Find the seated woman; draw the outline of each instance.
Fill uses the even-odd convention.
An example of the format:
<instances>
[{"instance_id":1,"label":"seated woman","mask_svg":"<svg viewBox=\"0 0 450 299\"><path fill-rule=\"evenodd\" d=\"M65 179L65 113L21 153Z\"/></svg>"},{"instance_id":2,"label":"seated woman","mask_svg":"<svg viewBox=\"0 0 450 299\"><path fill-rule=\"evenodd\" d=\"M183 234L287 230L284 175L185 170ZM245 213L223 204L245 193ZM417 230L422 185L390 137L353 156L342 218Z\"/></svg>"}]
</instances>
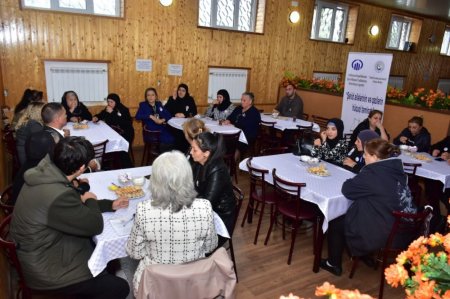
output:
<instances>
[{"instance_id":1,"label":"seated woman","mask_svg":"<svg viewBox=\"0 0 450 299\"><path fill-rule=\"evenodd\" d=\"M24 111L28 106L30 103L35 102L42 102L43 100L43 92L41 91L36 90L26 89L19 103L15 106L13 118L11 124L14 128L15 127L19 119Z\"/></svg>"},{"instance_id":2,"label":"seated woman","mask_svg":"<svg viewBox=\"0 0 450 299\"><path fill-rule=\"evenodd\" d=\"M239 160L240 156L244 154L247 150L247 149L252 147L258 135L260 122L261 122L261 115L259 111L253 106L254 100L254 94L251 92L244 92L241 97L241 106L234 109L230 116L222 123L225 125L232 124L243 131L248 143L249 144L245 144L241 142L238 143L238 151L236 151L236 160Z\"/></svg>"},{"instance_id":3,"label":"seated woman","mask_svg":"<svg viewBox=\"0 0 450 299\"><path fill-rule=\"evenodd\" d=\"M196 191L198 192L198 197L208 199L211 203L213 209L223 221L229 232L232 231L235 215L235 209L236 201L234 196L232 183L228 168L224 162L223 158L224 152L224 147L221 136L217 134L213 134L209 132L205 132L196 136L191 144L191 155L195 163L192 165L193 169L193 173ZM219 246L223 245L227 238L219 237Z\"/></svg>"},{"instance_id":4,"label":"seated woman","mask_svg":"<svg viewBox=\"0 0 450 299\"><path fill-rule=\"evenodd\" d=\"M431 146L431 153L433 157L439 157L444 160L449 160L449 164L450 162L450 135L449 135L442 140Z\"/></svg>"},{"instance_id":5,"label":"seated woman","mask_svg":"<svg viewBox=\"0 0 450 299\"><path fill-rule=\"evenodd\" d=\"M359 133L363 130L369 130L369 129L377 133L379 137L385 140L389 141L389 135L383 126L381 120L382 120L383 112L382 112L378 110L371 110L369 113L368 118L363 121L359 124L357 126L353 131L349 143L351 145L355 144L356 139Z\"/></svg>"},{"instance_id":6,"label":"seated woman","mask_svg":"<svg viewBox=\"0 0 450 299\"><path fill-rule=\"evenodd\" d=\"M196 116L197 112L197 108L193 97L189 95L189 90L187 85L182 83L183 84L179 84L177 91L177 95L176 99L170 98L169 99L165 106L164 106L166 110L170 112L173 117L183 118Z\"/></svg>"},{"instance_id":7,"label":"seated woman","mask_svg":"<svg viewBox=\"0 0 450 299\"><path fill-rule=\"evenodd\" d=\"M22 166L26 160L25 147L25 142L32 134L43 130L43 123L41 115L42 108L45 103L41 102L31 102L27 107L22 113L16 124L15 128L16 132L16 144L19 161Z\"/></svg>"},{"instance_id":8,"label":"seated woman","mask_svg":"<svg viewBox=\"0 0 450 299\"><path fill-rule=\"evenodd\" d=\"M363 130L359 133L355 142L355 146L348 152L347 157L343 161L344 168L345 168L355 173L359 173L362 167L365 166L364 153L364 149L365 143L371 140L376 139L381 137L375 132L369 129Z\"/></svg>"},{"instance_id":9,"label":"seated woman","mask_svg":"<svg viewBox=\"0 0 450 299\"><path fill-rule=\"evenodd\" d=\"M62 104L66 110L67 121L76 122L80 122L84 120L88 120L88 121L92 120L92 116L87 107L83 103L79 101L78 95L73 91L66 91L62 97Z\"/></svg>"},{"instance_id":10,"label":"seated woman","mask_svg":"<svg viewBox=\"0 0 450 299\"><path fill-rule=\"evenodd\" d=\"M342 164L345 157L348 151L347 149L348 147L347 143L343 137L344 126L343 121L337 118L333 118L328 121L326 130L320 133L320 137L314 141L314 146L311 151L311 155L314 157L318 157L329 162L338 164Z\"/></svg>"},{"instance_id":11,"label":"seated woman","mask_svg":"<svg viewBox=\"0 0 450 299\"><path fill-rule=\"evenodd\" d=\"M408 128L403 129L403 131L394 139L393 143L396 145L400 145L402 144L412 146L416 146L418 152L429 152L431 141L431 136L429 132L423 125L423 118L419 116L413 116L408 122Z\"/></svg>"},{"instance_id":12,"label":"seated woman","mask_svg":"<svg viewBox=\"0 0 450 299\"><path fill-rule=\"evenodd\" d=\"M145 100L139 104L138 110L136 114L136 119L142 121L147 129L151 131L160 131L160 151L163 152L170 151L173 147L174 139L171 133L167 127L166 122L172 117L170 113L163 107L161 103L158 99L158 95L155 88L150 87L145 90ZM144 137L144 142L151 142L154 140L145 140L145 134Z\"/></svg>"},{"instance_id":13,"label":"seated woman","mask_svg":"<svg viewBox=\"0 0 450 299\"><path fill-rule=\"evenodd\" d=\"M227 90L223 89L222 89L217 92L217 99L212 102L208 108L205 114L207 117L211 117L215 120L226 120L228 116L232 113L235 108L235 106L231 103L229 94Z\"/></svg>"},{"instance_id":14,"label":"seated woman","mask_svg":"<svg viewBox=\"0 0 450 299\"><path fill-rule=\"evenodd\" d=\"M95 115L92 120L95 122L102 120L110 126L126 139L130 143L130 147L134 137L134 129L132 123L132 119L130 114L129 109L122 104L119 96L114 93L110 93L107 98L107 104L106 108L102 110L99 114Z\"/></svg>"},{"instance_id":15,"label":"seated woman","mask_svg":"<svg viewBox=\"0 0 450 299\"><path fill-rule=\"evenodd\" d=\"M178 264L197 260L212 252L217 246L217 237L213 220L213 212L210 201L204 199L196 198L197 194L195 190L191 167L182 153L174 151L162 154L154 162L152 166L152 174L150 180L150 189L153 199L138 203L132 230L126 246L126 250L130 257L140 261L133 280L134 293L137 294L142 273L147 265L156 264Z\"/></svg>"},{"instance_id":16,"label":"seated woman","mask_svg":"<svg viewBox=\"0 0 450 299\"><path fill-rule=\"evenodd\" d=\"M416 210L412 203L412 199L401 159L392 157L398 153L398 148L382 139L375 139L367 142L364 148L364 154L366 165L359 174L345 182L342 187L342 192L345 197L353 202L345 215L330 221L328 233L328 259L322 260L320 267L340 277L342 271L342 256L346 243L352 256L364 257L383 247L386 242L394 221L393 211L398 211L415 214Z\"/></svg>"}]
</instances>

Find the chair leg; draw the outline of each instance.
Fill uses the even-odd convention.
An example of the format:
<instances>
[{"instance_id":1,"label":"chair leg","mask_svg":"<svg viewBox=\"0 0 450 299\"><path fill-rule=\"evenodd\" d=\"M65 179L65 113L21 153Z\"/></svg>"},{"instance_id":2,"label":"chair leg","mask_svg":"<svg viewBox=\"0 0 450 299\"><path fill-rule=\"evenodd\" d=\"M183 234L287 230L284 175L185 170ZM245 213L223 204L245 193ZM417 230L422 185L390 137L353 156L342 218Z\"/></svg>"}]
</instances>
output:
<instances>
[{"instance_id":1,"label":"chair leg","mask_svg":"<svg viewBox=\"0 0 450 299\"><path fill-rule=\"evenodd\" d=\"M247 207L246 209L241 223L241 227L243 227L245 222L247 219L248 216L248 223L251 223L250 215L248 214L253 214L253 199L249 198L249 203L248 201Z\"/></svg>"},{"instance_id":2,"label":"chair leg","mask_svg":"<svg viewBox=\"0 0 450 299\"><path fill-rule=\"evenodd\" d=\"M285 228L286 218L283 214L282 218L283 216L282 225L282 237L284 241L285 239Z\"/></svg>"},{"instance_id":3,"label":"chair leg","mask_svg":"<svg viewBox=\"0 0 450 299\"><path fill-rule=\"evenodd\" d=\"M270 220L270 224L268 232L265 240L264 245L267 245L273 228L273 225L276 220L277 214L277 212L276 207L274 213L271 214ZM263 202L263 206L264 208L264 204ZM263 213L261 213L260 218L262 214Z\"/></svg>"},{"instance_id":4,"label":"chair leg","mask_svg":"<svg viewBox=\"0 0 450 299\"><path fill-rule=\"evenodd\" d=\"M262 203L262 204L260 216L259 218L256 232L254 242L255 246L257 244L258 234L259 236L259 231L261 226L262 218L265 206L265 202Z\"/></svg>"},{"instance_id":5,"label":"chair leg","mask_svg":"<svg viewBox=\"0 0 450 299\"><path fill-rule=\"evenodd\" d=\"M291 244L288 259L287 264L290 265L291 263L293 252L294 247L297 233L298 227L298 221L295 219L294 218L292 223L291 238Z\"/></svg>"},{"instance_id":6,"label":"chair leg","mask_svg":"<svg viewBox=\"0 0 450 299\"><path fill-rule=\"evenodd\" d=\"M384 270L386 267L386 262L387 258L386 254L383 254L383 257L381 266L381 271L380 286L378 299L383 299L384 287Z\"/></svg>"},{"instance_id":7,"label":"chair leg","mask_svg":"<svg viewBox=\"0 0 450 299\"><path fill-rule=\"evenodd\" d=\"M349 278L352 279L356 271L356 269L359 263L359 257L355 256L351 258L353 259L352 263L351 272L350 270Z\"/></svg>"},{"instance_id":8,"label":"chair leg","mask_svg":"<svg viewBox=\"0 0 450 299\"><path fill-rule=\"evenodd\" d=\"M230 238L229 241L229 246L231 258L233 262L235 274L236 276L236 282L238 282L238 275L237 271L235 258L233 245L232 238Z\"/></svg>"}]
</instances>

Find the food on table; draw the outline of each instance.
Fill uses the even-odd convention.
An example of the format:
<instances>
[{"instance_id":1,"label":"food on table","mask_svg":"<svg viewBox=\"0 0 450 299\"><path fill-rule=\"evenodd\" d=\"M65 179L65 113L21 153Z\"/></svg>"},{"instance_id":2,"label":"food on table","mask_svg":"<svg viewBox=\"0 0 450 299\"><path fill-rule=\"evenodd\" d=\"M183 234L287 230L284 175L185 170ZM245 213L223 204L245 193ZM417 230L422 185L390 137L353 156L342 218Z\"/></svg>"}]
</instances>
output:
<instances>
[{"instance_id":1,"label":"food on table","mask_svg":"<svg viewBox=\"0 0 450 299\"><path fill-rule=\"evenodd\" d=\"M87 123L74 123L73 125L73 129L88 129L89 127Z\"/></svg>"},{"instance_id":2,"label":"food on table","mask_svg":"<svg viewBox=\"0 0 450 299\"><path fill-rule=\"evenodd\" d=\"M414 154L413 157L414 158L418 160L420 160L425 162L429 162L431 161L431 157L430 159L427 155L423 154Z\"/></svg>"},{"instance_id":3,"label":"food on table","mask_svg":"<svg viewBox=\"0 0 450 299\"><path fill-rule=\"evenodd\" d=\"M330 174L326 168L327 167L323 164L321 164L321 165L313 167L310 167L306 170L310 173L319 176L329 176Z\"/></svg>"},{"instance_id":4,"label":"food on table","mask_svg":"<svg viewBox=\"0 0 450 299\"><path fill-rule=\"evenodd\" d=\"M116 191L119 187L115 185L111 185L107 187L109 188L108 189L112 191Z\"/></svg>"},{"instance_id":5,"label":"food on table","mask_svg":"<svg viewBox=\"0 0 450 299\"><path fill-rule=\"evenodd\" d=\"M123 186L125 187L120 187L114 192L120 197L125 197L131 199L136 198L140 198L144 196L145 194L143 190L140 186Z\"/></svg>"}]
</instances>

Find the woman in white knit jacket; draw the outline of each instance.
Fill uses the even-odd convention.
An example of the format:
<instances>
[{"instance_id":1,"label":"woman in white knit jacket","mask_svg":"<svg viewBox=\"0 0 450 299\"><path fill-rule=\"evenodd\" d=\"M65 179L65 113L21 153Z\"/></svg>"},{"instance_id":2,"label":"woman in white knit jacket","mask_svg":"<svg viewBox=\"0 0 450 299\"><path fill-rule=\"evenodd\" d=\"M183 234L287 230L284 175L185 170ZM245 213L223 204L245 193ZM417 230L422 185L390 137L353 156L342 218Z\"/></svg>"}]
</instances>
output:
<instances>
[{"instance_id":1,"label":"woman in white knit jacket","mask_svg":"<svg viewBox=\"0 0 450 299\"><path fill-rule=\"evenodd\" d=\"M141 260L133 278L133 288L136 296L139 287L141 275L147 265L156 264L178 264L197 260L216 249L218 240L213 221L213 211L209 200L196 198L197 194L194 187L191 167L185 156L179 152L169 152L161 155L154 162L152 168L152 175L150 179L150 188L152 199L138 204L132 231L127 243L126 249L130 257Z\"/></svg>"}]
</instances>

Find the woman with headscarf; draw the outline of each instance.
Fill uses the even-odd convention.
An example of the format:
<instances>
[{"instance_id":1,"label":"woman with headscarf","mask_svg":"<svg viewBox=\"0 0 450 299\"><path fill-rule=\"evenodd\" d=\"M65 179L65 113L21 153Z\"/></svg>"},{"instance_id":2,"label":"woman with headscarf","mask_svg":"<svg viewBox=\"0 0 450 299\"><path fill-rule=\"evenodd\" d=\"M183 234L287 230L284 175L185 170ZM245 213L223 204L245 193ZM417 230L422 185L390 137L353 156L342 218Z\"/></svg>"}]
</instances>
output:
<instances>
[{"instance_id":1,"label":"woman with headscarf","mask_svg":"<svg viewBox=\"0 0 450 299\"><path fill-rule=\"evenodd\" d=\"M320 137L314 141L314 146L311 151L311 155L314 157L318 157L329 162L337 164L342 164L345 157L346 157L348 150L348 145L343 137L344 125L342 121L338 118L333 118L328 121L326 130L320 133Z\"/></svg>"},{"instance_id":2,"label":"woman with headscarf","mask_svg":"<svg viewBox=\"0 0 450 299\"><path fill-rule=\"evenodd\" d=\"M66 91L62 97L62 104L66 110L67 117L67 121L76 122L80 122L84 120L92 120L92 116L87 107L83 103L79 101L78 95L73 91Z\"/></svg>"},{"instance_id":3,"label":"woman with headscarf","mask_svg":"<svg viewBox=\"0 0 450 299\"><path fill-rule=\"evenodd\" d=\"M96 122L102 120L110 126L127 140L131 144L134 138L134 129L132 123L132 119L130 114L129 109L122 104L119 96L114 93L110 93L107 98L107 106L98 114L93 117L93 121Z\"/></svg>"},{"instance_id":4,"label":"woman with headscarf","mask_svg":"<svg viewBox=\"0 0 450 299\"><path fill-rule=\"evenodd\" d=\"M351 148L346 157L343 161L344 168L345 168L355 173L359 173L361 169L365 164L364 153L364 149L365 143L373 139L381 138L375 131L368 129L360 131L354 143L355 146Z\"/></svg>"},{"instance_id":5,"label":"woman with headscarf","mask_svg":"<svg viewBox=\"0 0 450 299\"><path fill-rule=\"evenodd\" d=\"M170 98L164 107L167 110L175 117L181 118L194 117L197 113L197 108L194 99L190 96L188 86L183 83L178 86L176 99Z\"/></svg>"},{"instance_id":6,"label":"woman with headscarf","mask_svg":"<svg viewBox=\"0 0 450 299\"><path fill-rule=\"evenodd\" d=\"M223 89L222 89L217 92L217 99L213 101L206 111L205 115L212 118L216 120L226 120L231 113L232 113L235 108L235 106L231 103L229 94L227 90Z\"/></svg>"}]
</instances>

